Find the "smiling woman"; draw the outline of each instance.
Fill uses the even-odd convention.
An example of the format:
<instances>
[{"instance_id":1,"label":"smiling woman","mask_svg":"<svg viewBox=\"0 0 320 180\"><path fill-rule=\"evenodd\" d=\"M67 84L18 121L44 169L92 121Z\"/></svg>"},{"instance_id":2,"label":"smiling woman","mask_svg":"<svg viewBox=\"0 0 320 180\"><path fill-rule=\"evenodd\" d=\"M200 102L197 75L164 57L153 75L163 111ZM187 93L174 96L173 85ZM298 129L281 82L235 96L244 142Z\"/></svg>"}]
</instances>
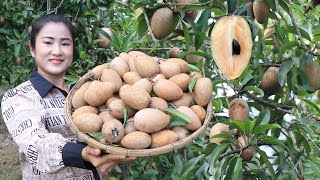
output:
<instances>
[{"instance_id":1,"label":"smiling woman","mask_svg":"<svg viewBox=\"0 0 320 180\"><path fill-rule=\"evenodd\" d=\"M126 161L134 159L108 154L103 155L100 149L96 149L76 140L75 135L70 129L65 120L63 109L66 97L70 89L66 84L64 77L73 60L73 51L74 47L75 31L70 21L61 15L47 15L36 20L32 25L31 37L29 47L32 56L35 60L37 67L29 80L6 92L3 96L1 106L5 124L13 139L19 147L19 153L23 179L95 179L106 178L100 174L111 171L119 161Z\"/></svg>"}]
</instances>

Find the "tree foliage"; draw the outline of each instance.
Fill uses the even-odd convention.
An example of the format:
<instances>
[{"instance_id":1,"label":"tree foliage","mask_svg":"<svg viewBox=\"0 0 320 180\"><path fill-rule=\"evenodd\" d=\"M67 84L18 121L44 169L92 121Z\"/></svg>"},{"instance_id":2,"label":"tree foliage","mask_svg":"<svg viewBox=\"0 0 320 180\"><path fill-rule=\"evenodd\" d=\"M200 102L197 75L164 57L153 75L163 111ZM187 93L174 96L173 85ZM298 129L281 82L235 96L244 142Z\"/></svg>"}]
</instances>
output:
<instances>
[{"instance_id":1,"label":"tree foliage","mask_svg":"<svg viewBox=\"0 0 320 180\"><path fill-rule=\"evenodd\" d=\"M120 53L135 50L143 51L150 55L168 59L168 49L172 47L178 47L183 50L181 57L185 59L187 55L196 55L201 56L205 59L199 63L189 63L203 70L206 76L211 78L214 85L214 92L212 96L214 107L214 115L209 125L207 132L182 149L161 156L142 158L128 164L118 166L111 174L113 179L241 179L319 179L320 159L318 155L319 151L320 107L319 97L314 89L308 85L308 80L303 71L303 67L310 61L320 62L320 6L316 6L311 0L267 0L271 10L268 21L263 24L257 23L249 10L248 5L250 1L240 0L201 0L194 4L186 6L182 10L177 8L176 0L153 0L139 1L135 0L121 1L91 0L72 0L68 1L58 0L37 1L33 0L4 0L0 7L0 15L5 17L5 22L0 28L0 84L8 86L14 86L26 80L35 66L28 48L29 35L28 28L34 19L44 14L55 13L63 14L71 19L77 29L78 37L76 41L74 64L66 77L69 82L74 82L90 69L97 65L110 61ZM251 28L254 42L250 62L248 66L240 77L234 80L229 80L220 73L212 59L210 48L210 32L216 21L221 17L232 14L242 16L247 20ZM150 30L150 20L153 13L160 7L170 7L176 14L174 32L163 40L156 40ZM269 66L280 67L278 79L282 88L280 92L271 96L266 96L260 86L263 74ZM245 121L231 121L228 117L228 103L236 97L242 97L246 99L250 107L250 117ZM239 131L230 136L226 136L227 140L218 145L209 143L208 131L216 122L222 122ZM257 152L252 160L246 161L241 158L240 153L246 148L240 148L236 142L236 138L242 135L249 137L249 143ZM98 47L98 34L103 27L110 27L114 33L112 37L112 45L107 49ZM187 10L198 10L197 18L193 20L186 15ZM275 31L266 37L264 31L271 26ZM17 64L18 57L22 57L22 64ZM196 47L194 51L187 51L190 46Z\"/></svg>"}]
</instances>

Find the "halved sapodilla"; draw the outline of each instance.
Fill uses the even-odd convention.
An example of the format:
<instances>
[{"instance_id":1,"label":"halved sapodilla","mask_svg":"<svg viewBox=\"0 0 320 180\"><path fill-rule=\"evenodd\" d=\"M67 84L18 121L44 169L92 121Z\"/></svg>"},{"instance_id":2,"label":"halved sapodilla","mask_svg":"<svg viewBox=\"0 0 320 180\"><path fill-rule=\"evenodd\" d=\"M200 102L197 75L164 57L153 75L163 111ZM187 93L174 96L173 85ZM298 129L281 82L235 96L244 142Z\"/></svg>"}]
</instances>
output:
<instances>
[{"instance_id":1,"label":"halved sapodilla","mask_svg":"<svg viewBox=\"0 0 320 180\"><path fill-rule=\"evenodd\" d=\"M214 60L217 66L224 76L231 80L235 79L240 76L245 69L249 62L251 56L252 46L253 45L252 38L251 30L249 25L245 19L240 16L233 16L225 16L219 19L214 26L212 30L210 38L211 44L211 52Z\"/></svg>"}]
</instances>

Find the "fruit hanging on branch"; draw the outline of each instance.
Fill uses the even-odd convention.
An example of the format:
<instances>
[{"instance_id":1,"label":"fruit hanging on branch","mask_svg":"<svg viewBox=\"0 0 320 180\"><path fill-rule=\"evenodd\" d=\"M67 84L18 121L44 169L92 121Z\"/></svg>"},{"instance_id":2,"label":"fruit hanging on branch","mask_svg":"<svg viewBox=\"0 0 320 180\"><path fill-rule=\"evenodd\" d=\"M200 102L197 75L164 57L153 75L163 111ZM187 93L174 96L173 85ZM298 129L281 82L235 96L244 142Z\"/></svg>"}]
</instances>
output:
<instances>
[{"instance_id":1,"label":"fruit hanging on branch","mask_svg":"<svg viewBox=\"0 0 320 180\"><path fill-rule=\"evenodd\" d=\"M157 10L156 10L151 19L151 28L152 32L156 39L160 40L165 38L171 34L173 32L174 28L174 15L172 10L166 7L165 8L161 8Z\"/></svg>"},{"instance_id":2,"label":"fruit hanging on branch","mask_svg":"<svg viewBox=\"0 0 320 180\"><path fill-rule=\"evenodd\" d=\"M178 7L177 5L178 9L182 10L185 6L186 5L187 5L198 2L198 0L178 0L176 1L178 5ZM190 10L186 11L186 16L190 17L193 20L195 20L196 16L197 18L198 11L196 10Z\"/></svg>"},{"instance_id":3,"label":"fruit hanging on branch","mask_svg":"<svg viewBox=\"0 0 320 180\"><path fill-rule=\"evenodd\" d=\"M320 65L318 64L314 61L310 61L305 67L304 65L303 71L305 74L309 82L309 86L313 87L316 90L320 89Z\"/></svg>"},{"instance_id":4,"label":"fruit hanging on branch","mask_svg":"<svg viewBox=\"0 0 320 180\"><path fill-rule=\"evenodd\" d=\"M226 140L225 138L212 138L212 136L219 134L230 134L230 130L228 125L221 123L217 123L211 127L209 135L210 143L213 143L220 144L221 141Z\"/></svg>"},{"instance_id":5,"label":"fruit hanging on branch","mask_svg":"<svg viewBox=\"0 0 320 180\"><path fill-rule=\"evenodd\" d=\"M211 46L211 52L214 60L217 66L224 76L232 80L238 78L243 72L247 66L250 60L253 42L252 41L252 35L250 27L246 20L240 16L236 16L225 16L219 19L214 26L212 30L210 38Z\"/></svg>"},{"instance_id":6,"label":"fruit hanging on branch","mask_svg":"<svg viewBox=\"0 0 320 180\"><path fill-rule=\"evenodd\" d=\"M261 88L264 92L264 94L268 96L273 95L277 93L281 90L281 87L278 80L279 69L281 68L277 67L269 67L264 74L262 78L261 84Z\"/></svg>"},{"instance_id":7,"label":"fruit hanging on branch","mask_svg":"<svg viewBox=\"0 0 320 180\"><path fill-rule=\"evenodd\" d=\"M100 32L99 35L99 46L102 48L108 48L111 44L111 39L108 38L102 34ZM111 29L109 28L103 27L105 28L102 28L100 29L107 33L110 37L111 38L111 37L113 33Z\"/></svg>"},{"instance_id":8,"label":"fruit hanging on branch","mask_svg":"<svg viewBox=\"0 0 320 180\"><path fill-rule=\"evenodd\" d=\"M268 3L267 0L255 0L253 4L253 9L254 15L258 23L263 24L268 19L270 12L270 8Z\"/></svg>"},{"instance_id":9,"label":"fruit hanging on branch","mask_svg":"<svg viewBox=\"0 0 320 180\"><path fill-rule=\"evenodd\" d=\"M236 98L231 101L228 110L229 112L229 116L231 120L239 120L243 121L246 120L249 116L249 107L247 103L244 99L240 98Z\"/></svg>"}]
</instances>

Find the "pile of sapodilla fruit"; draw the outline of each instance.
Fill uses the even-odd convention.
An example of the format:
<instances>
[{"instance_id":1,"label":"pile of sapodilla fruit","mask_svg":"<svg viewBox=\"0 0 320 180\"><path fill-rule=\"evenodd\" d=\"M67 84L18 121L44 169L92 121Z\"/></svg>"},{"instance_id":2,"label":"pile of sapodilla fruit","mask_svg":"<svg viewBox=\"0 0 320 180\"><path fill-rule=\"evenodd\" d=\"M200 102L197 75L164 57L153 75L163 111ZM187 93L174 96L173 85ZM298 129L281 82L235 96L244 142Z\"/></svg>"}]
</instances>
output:
<instances>
[{"instance_id":1,"label":"pile of sapodilla fruit","mask_svg":"<svg viewBox=\"0 0 320 180\"><path fill-rule=\"evenodd\" d=\"M74 111L71 113L72 121L77 128L82 132L88 133L93 132L101 132L104 139L96 139L100 142L117 145L130 149L146 149L159 147L173 143L185 137L202 126L206 116L206 107L211 100L213 89L213 85L210 79L205 77L198 71L192 71L186 66L188 63L182 59L176 58L162 59L150 56L140 51L131 51L127 53L122 52L110 62L96 66L90 71L95 75L94 80L86 82L78 89L74 93L71 100ZM183 124L173 125L169 125L171 120L180 118ZM197 79L190 93L189 85L193 77Z\"/></svg>"}]
</instances>

